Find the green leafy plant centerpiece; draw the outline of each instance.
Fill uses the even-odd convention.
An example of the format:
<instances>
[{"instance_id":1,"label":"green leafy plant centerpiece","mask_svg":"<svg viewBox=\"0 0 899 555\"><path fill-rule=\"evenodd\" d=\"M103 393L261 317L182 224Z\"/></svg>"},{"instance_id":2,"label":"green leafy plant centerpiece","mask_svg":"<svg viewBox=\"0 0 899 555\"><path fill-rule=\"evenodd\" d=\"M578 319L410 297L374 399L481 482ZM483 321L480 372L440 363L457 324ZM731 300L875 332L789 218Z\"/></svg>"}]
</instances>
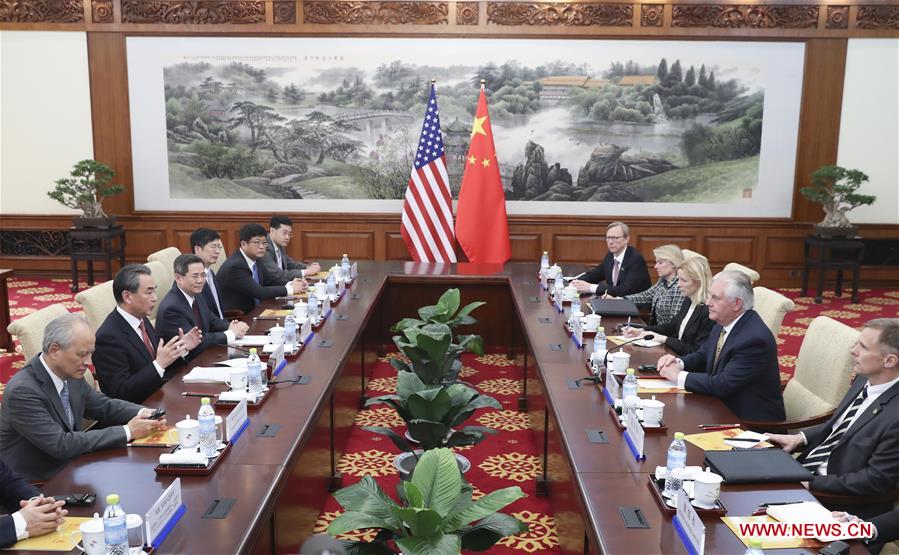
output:
<instances>
[{"instance_id":1,"label":"green leafy plant centerpiece","mask_svg":"<svg viewBox=\"0 0 899 555\"><path fill-rule=\"evenodd\" d=\"M464 481L450 449L442 448L424 452L409 481L401 482L398 488L402 504L396 502L382 490L370 476L364 476L360 482L336 492L334 497L346 511L335 519L328 527L328 533L334 535L361 529L378 529L378 534L372 542L356 541L346 543L347 553L357 555L383 555L399 552L408 555L456 555L462 550L485 551L504 537L527 532L528 526L510 515L496 512L526 495L517 486L504 488L487 494L476 501L472 499L473 486Z\"/></svg>"},{"instance_id":2,"label":"green leafy plant centerpiece","mask_svg":"<svg viewBox=\"0 0 899 555\"><path fill-rule=\"evenodd\" d=\"M59 179L55 181L55 187L47 193L49 197L55 200L64 206L82 211L82 219L102 219L108 217L102 206L102 198L122 193L125 188L121 185L108 185L114 175L114 171L106 165L91 159L78 161L71 171L69 177Z\"/></svg>"},{"instance_id":3,"label":"green leafy plant centerpiece","mask_svg":"<svg viewBox=\"0 0 899 555\"><path fill-rule=\"evenodd\" d=\"M800 192L808 199L821 204L825 214L824 220L816 226L819 231L839 229L854 230L853 226L846 216L847 212L859 206L873 204L877 196L856 193L862 184L868 181L868 176L859 170L849 169L834 165L827 165L820 168L812 174L812 186L800 188Z\"/></svg>"}]
</instances>

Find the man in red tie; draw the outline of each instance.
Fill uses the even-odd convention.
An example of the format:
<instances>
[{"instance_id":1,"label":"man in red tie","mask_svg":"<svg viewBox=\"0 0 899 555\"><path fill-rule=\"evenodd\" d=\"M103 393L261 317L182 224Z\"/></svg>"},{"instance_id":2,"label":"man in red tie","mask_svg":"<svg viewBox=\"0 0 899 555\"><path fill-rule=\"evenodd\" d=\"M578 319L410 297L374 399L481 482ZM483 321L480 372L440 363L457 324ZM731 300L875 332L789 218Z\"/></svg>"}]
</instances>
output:
<instances>
[{"instance_id":1,"label":"man in red tie","mask_svg":"<svg viewBox=\"0 0 899 555\"><path fill-rule=\"evenodd\" d=\"M608 252L601 263L591 270L583 274L582 279L573 280L571 284L582 293L593 293L597 295L607 294L611 296L618 297L641 292L649 288L651 283L645 259L637 249L628 245L629 241L629 228L624 222L612 222L607 227L605 239L608 248Z\"/></svg>"},{"instance_id":2,"label":"man in red tie","mask_svg":"<svg viewBox=\"0 0 899 555\"><path fill-rule=\"evenodd\" d=\"M108 396L140 403L164 383L167 369L196 347L202 341L202 334L196 326L185 333L182 329L166 343L159 338L149 319L157 300L155 283L148 267L139 263L122 268L114 278L112 291L118 305L107 317L96 333L96 349L93 355L93 361L102 391Z\"/></svg>"}]
</instances>

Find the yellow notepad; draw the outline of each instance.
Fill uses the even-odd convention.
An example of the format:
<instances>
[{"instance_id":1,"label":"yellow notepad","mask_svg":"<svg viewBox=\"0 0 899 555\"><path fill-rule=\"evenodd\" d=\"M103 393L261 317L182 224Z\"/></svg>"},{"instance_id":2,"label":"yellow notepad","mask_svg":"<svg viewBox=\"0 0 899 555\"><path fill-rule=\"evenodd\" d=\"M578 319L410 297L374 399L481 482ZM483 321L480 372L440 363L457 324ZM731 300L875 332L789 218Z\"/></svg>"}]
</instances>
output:
<instances>
[{"instance_id":1,"label":"yellow notepad","mask_svg":"<svg viewBox=\"0 0 899 555\"><path fill-rule=\"evenodd\" d=\"M81 534L79 530L80 524L92 519L90 517L65 517L63 524L56 532L33 538L29 538L18 542L9 548L10 550L33 551L48 551L67 552L76 549L74 543L81 540Z\"/></svg>"},{"instance_id":2,"label":"yellow notepad","mask_svg":"<svg viewBox=\"0 0 899 555\"><path fill-rule=\"evenodd\" d=\"M735 427L736 429L722 430L686 435L684 439L705 451L710 450L731 450L734 448L723 441L735 437L746 431ZM765 448L763 447L773 447L769 442L762 442L753 447Z\"/></svg>"},{"instance_id":3,"label":"yellow notepad","mask_svg":"<svg viewBox=\"0 0 899 555\"><path fill-rule=\"evenodd\" d=\"M153 447L170 447L178 444L177 430L172 426L167 426L165 430L160 430L153 434L142 438L133 440L130 444L134 446Z\"/></svg>"},{"instance_id":4,"label":"yellow notepad","mask_svg":"<svg viewBox=\"0 0 899 555\"><path fill-rule=\"evenodd\" d=\"M285 317L288 315L292 314L293 311L289 309L265 309L260 313L259 317ZM302 298L309 298L306 296Z\"/></svg>"}]
</instances>

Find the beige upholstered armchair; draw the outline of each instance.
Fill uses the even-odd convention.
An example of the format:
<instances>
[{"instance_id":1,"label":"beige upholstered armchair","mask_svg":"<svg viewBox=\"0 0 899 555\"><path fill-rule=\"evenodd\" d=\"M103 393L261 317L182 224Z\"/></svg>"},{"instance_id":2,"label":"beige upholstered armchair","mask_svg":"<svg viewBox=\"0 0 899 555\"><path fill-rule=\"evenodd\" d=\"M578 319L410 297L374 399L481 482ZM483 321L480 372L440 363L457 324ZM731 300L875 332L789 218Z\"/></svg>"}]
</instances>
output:
<instances>
[{"instance_id":1,"label":"beige upholstered armchair","mask_svg":"<svg viewBox=\"0 0 899 555\"><path fill-rule=\"evenodd\" d=\"M96 285L75 295L75 300L82 305L85 316L91 328L96 332L105 319L115 307L116 303L113 295L112 280Z\"/></svg>"},{"instance_id":2,"label":"beige upholstered armchair","mask_svg":"<svg viewBox=\"0 0 899 555\"><path fill-rule=\"evenodd\" d=\"M55 303L14 321L7 328L10 334L16 336L19 341L26 363L41 352L44 329L51 321L68 313L67 309L63 304Z\"/></svg>"},{"instance_id":3,"label":"beige upholstered armchair","mask_svg":"<svg viewBox=\"0 0 899 555\"><path fill-rule=\"evenodd\" d=\"M760 279L760 274L753 269L738 263L734 262L730 262L724 266L723 271L738 271L743 273L750 277L751 282L754 283Z\"/></svg>"},{"instance_id":4,"label":"beige upholstered armchair","mask_svg":"<svg viewBox=\"0 0 899 555\"><path fill-rule=\"evenodd\" d=\"M754 287L755 304L754 308L775 337L778 336L785 314L791 311L795 308L795 303L791 300L783 295L765 287Z\"/></svg>"}]
</instances>

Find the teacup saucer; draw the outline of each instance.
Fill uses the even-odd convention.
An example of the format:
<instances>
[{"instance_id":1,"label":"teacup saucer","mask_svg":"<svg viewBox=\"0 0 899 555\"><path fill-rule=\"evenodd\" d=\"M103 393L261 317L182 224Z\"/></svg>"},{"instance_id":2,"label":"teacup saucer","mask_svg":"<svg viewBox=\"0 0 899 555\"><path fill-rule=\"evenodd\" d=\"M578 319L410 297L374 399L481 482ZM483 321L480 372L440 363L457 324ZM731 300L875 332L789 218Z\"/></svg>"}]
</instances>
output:
<instances>
[{"instance_id":1,"label":"teacup saucer","mask_svg":"<svg viewBox=\"0 0 899 555\"><path fill-rule=\"evenodd\" d=\"M695 507L708 510L713 510L717 508L717 504L713 505L706 505L699 502L695 499L691 499L691 504Z\"/></svg>"}]
</instances>

